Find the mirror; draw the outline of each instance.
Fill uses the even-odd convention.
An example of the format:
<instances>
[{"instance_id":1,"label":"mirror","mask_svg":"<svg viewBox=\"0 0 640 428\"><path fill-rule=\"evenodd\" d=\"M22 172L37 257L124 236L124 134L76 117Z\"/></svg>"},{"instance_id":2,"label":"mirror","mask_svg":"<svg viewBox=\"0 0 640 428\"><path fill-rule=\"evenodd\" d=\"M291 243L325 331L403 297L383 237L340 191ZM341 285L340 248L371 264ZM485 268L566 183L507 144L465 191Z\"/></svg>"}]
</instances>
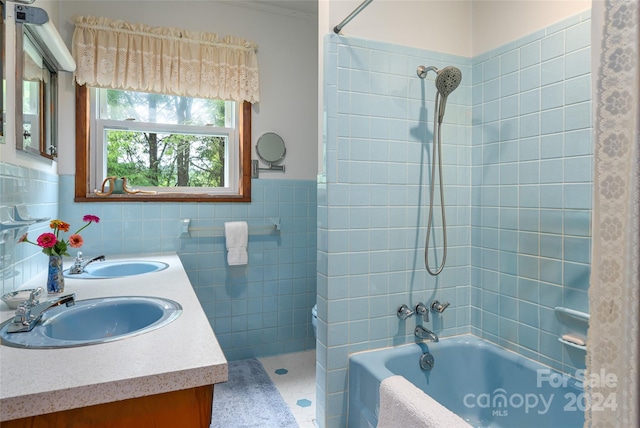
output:
<instances>
[{"instance_id":1,"label":"mirror","mask_svg":"<svg viewBox=\"0 0 640 428\"><path fill-rule=\"evenodd\" d=\"M256 146L256 152L258 156L263 162L267 164L268 168L259 168L259 164L258 160L252 160L252 178L259 178L259 171L278 171L285 172L285 165L279 165L285 157L286 153L286 148L283 139L277 134L270 132L262 135L258 140Z\"/></svg>"},{"instance_id":2,"label":"mirror","mask_svg":"<svg viewBox=\"0 0 640 428\"><path fill-rule=\"evenodd\" d=\"M43 9L19 4L15 6L16 36L16 68L17 83L15 87L15 103L16 149L40 155L52 159L57 156L57 71L75 71L75 63L63 40L49 19L47 12ZM22 85L19 81L22 76Z\"/></svg>"},{"instance_id":3,"label":"mirror","mask_svg":"<svg viewBox=\"0 0 640 428\"><path fill-rule=\"evenodd\" d=\"M22 118L16 120L17 134L16 148L53 159L56 150L55 109L55 97L57 89L55 69L49 62L43 52L28 31L24 31L22 39L22 62L19 66L22 70L22 94L16 94L17 110L22 110Z\"/></svg>"},{"instance_id":4,"label":"mirror","mask_svg":"<svg viewBox=\"0 0 640 428\"><path fill-rule=\"evenodd\" d=\"M259 158L271 168L273 165L277 165L282 162L286 154L286 148L283 139L278 134L272 133L264 133L258 140L256 147L256 151Z\"/></svg>"},{"instance_id":5,"label":"mirror","mask_svg":"<svg viewBox=\"0 0 640 428\"><path fill-rule=\"evenodd\" d=\"M0 144L4 144L6 142L5 138L6 118L5 112L6 110L6 100L4 95L6 92L5 69L5 36L4 13L4 3L0 3L0 77L1 81L0 90Z\"/></svg>"}]
</instances>

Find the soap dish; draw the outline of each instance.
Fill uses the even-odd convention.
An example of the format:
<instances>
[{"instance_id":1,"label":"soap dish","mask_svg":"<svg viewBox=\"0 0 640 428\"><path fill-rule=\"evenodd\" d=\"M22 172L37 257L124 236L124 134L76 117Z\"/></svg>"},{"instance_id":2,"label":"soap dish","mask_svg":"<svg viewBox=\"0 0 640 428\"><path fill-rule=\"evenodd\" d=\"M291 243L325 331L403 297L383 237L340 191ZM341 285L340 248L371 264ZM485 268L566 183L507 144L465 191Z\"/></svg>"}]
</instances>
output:
<instances>
[{"instance_id":1,"label":"soap dish","mask_svg":"<svg viewBox=\"0 0 640 428\"><path fill-rule=\"evenodd\" d=\"M23 302L29 299L30 295L36 289L23 289L21 290L17 290L6 294L1 297L2 301L11 309L15 309Z\"/></svg>"},{"instance_id":2,"label":"soap dish","mask_svg":"<svg viewBox=\"0 0 640 428\"><path fill-rule=\"evenodd\" d=\"M562 338L558 338L558 341L568 346L585 351L586 349L586 345L582 345L568 341Z\"/></svg>"}]
</instances>

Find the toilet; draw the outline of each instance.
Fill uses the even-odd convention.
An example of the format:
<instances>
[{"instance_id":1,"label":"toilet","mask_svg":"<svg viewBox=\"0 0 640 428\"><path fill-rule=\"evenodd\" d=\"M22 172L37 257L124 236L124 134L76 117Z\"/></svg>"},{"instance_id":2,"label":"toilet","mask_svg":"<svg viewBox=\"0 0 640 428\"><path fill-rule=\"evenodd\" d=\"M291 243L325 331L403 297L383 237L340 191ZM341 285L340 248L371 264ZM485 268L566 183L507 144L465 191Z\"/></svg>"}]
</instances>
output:
<instances>
[{"instance_id":1,"label":"toilet","mask_svg":"<svg viewBox=\"0 0 640 428\"><path fill-rule=\"evenodd\" d=\"M318 338L317 337L317 305L316 303L312 309L312 322L314 334L314 337Z\"/></svg>"}]
</instances>

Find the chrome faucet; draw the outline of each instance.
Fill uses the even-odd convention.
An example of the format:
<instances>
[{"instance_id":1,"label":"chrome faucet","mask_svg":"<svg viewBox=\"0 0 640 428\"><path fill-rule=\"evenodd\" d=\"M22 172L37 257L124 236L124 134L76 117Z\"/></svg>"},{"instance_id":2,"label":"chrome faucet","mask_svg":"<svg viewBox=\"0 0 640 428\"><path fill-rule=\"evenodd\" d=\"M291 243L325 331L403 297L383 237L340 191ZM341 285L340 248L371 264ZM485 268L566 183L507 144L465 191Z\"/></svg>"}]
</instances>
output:
<instances>
[{"instance_id":1,"label":"chrome faucet","mask_svg":"<svg viewBox=\"0 0 640 428\"><path fill-rule=\"evenodd\" d=\"M86 266L96 261L104 261L106 256L101 255L85 261L82 256L82 252L79 251L76 256L73 264L69 270L69 274L79 274L83 273Z\"/></svg>"},{"instance_id":2,"label":"chrome faucet","mask_svg":"<svg viewBox=\"0 0 640 428\"><path fill-rule=\"evenodd\" d=\"M398 307L396 314L396 316L402 320L406 320L406 319L414 314L414 312L410 310L408 306L405 303Z\"/></svg>"},{"instance_id":3,"label":"chrome faucet","mask_svg":"<svg viewBox=\"0 0 640 428\"><path fill-rule=\"evenodd\" d=\"M43 293L44 291L42 287L38 287L31 292L29 297L27 301L22 303L26 303L27 306L32 307L38 304L39 302L39 298Z\"/></svg>"},{"instance_id":4,"label":"chrome faucet","mask_svg":"<svg viewBox=\"0 0 640 428\"><path fill-rule=\"evenodd\" d=\"M435 312L442 313L446 308L450 306L450 303L448 302L441 303L437 300L436 300L432 302L431 306L431 310Z\"/></svg>"},{"instance_id":5,"label":"chrome faucet","mask_svg":"<svg viewBox=\"0 0 640 428\"><path fill-rule=\"evenodd\" d=\"M438 342L439 340L438 336L433 332L420 325L418 325L415 329L414 333L416 337L430 341L434 342Z\"/></svg>"},{"instance_id":6,"label":"chrome faucet","mask_svg":"<svg viewBox=\"0 0 640 428\"><path fill-rule=\"evenodd\" d=\"M425 322L429 322L429 312L426 306L421 302L420 302L416 305L415 309L415 313L423 316L423 321Z\"/></svg>"},{"instance_id":7,"label":"chrome faucet","mask_svg":"<svg viewBox=\"0 0 640 428\"><path fill-rule=\"evenodd\" d=\"M69 294L52 300L39 303L31 299L24 302L17 308L12 322L7 328L7 333L30 332L40 320L45 312L64 303L67 307L75 305L75 294Z\"/></svg>"}]
</instances>

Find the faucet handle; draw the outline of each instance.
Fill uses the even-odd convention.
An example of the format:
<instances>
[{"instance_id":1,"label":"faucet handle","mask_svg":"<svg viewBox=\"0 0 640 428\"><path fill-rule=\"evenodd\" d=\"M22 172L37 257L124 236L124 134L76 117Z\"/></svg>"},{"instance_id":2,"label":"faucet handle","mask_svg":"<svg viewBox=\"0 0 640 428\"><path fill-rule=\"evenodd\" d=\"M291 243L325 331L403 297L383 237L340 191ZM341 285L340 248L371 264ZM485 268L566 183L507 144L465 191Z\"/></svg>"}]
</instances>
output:
<instances>
[{"instance_id":1,"label":"faucet handle","mask_svg":"<svg viewBox=\"0 0 640 428\"><path fill-rule=\"evenodd\" d=\"M30 317L30 307L26 301L21 303L16 309L14 319L12 323L22 325L28 325Z\"/></svg>"},{"instance_id":2,"label":"faucet handle","mask_svg":"<svg viewBox=\"0 0 640 428\"><path fill-rule=\"evenodd\" d=\"M406 319L414 314L414 312L410 310L408 306L405 303L398 307L396 314L396 316L402 320L406 320Z\"/></svg>"},{"instance_id":3,"label":"faucet handle","mask_svg":"<svg viewBox=\"0 0 640 428\"><path fill-rule=\"evenodd\" d=\"M445 302L441 304L438 300L436 300L432 302L431 306L431 310L435 312L442 313L446 308L450 306L450 302Z\"/></svg>"},{"instance_id":4,"label":"faucet handle","mask_svg":"<svg viewBox=\"0 0 640 428\"><path fill-rule=\"evenodd\" d=\"M422 302L420 302L416 305L415 309L415 313L416 313L423 316L423 321L425 322L429 322L429 312L426 307Z\"/></svg>"},{"instance_id":5,"label":"faucet handle","mask_svg":"<svg viewBox=\"0 0 640 428\"><path fill-rule=\"evenodd\" d=\"M75 261L76 260L77 261L82 261L83 259L83 255L82 251L78 251L76 255Z\"/></svg>"},{"instance_id":6,"label":"faucet handle","mask_svg":"<svg viewBox=\"0 0 640 428\"><path fill-rule=\"evenodd\" d=\"M38 304L39 302L38 298L42 295L43 291L43 287L38 287L32 291L28 299L25 303L28 308L32 307Z\"/></svg>"}]
</instances>

